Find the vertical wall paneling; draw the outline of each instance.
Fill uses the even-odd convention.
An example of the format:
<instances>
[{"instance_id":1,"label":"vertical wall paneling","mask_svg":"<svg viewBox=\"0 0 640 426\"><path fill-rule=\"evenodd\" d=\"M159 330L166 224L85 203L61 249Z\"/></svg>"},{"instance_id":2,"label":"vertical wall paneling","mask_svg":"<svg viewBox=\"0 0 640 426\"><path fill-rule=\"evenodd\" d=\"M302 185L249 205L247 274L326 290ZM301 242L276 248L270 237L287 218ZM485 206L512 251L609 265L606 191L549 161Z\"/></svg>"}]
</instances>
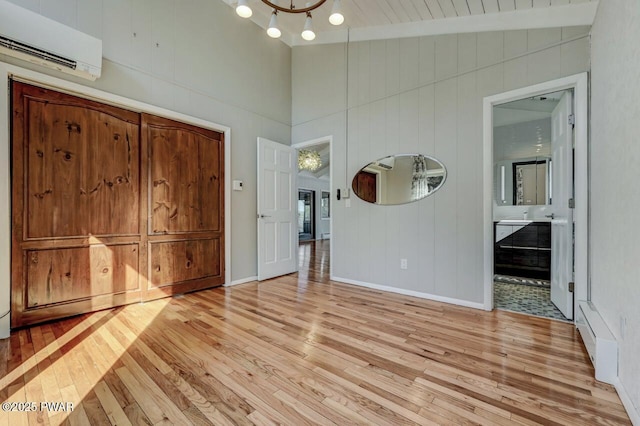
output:
<instances>
[{"instance_id":1,"label":"vertical wall paneling","mask_svg":"<svg viewBox=\"0 0 640 426\"><path fill-rule=\"evenodd\" d=\"M470 33L468 34L460 34L458 37L458 71L460 73L472 70L476 68L478 63L477 52L477 47L479 40L478 34L474 33Z\"/></svg>"},{"instance_id":2,"label":"vertical wall paneling","mask_svg":"<svg viewBox=\"0 0 640 426\"><path fill-rule=\"evenodd\" d=\"M638 305L640 298L637 261L640 257L636 220L640 205L637 183L637 166L640 161L640 147L637 136L640 132L639 114L640 82L636 76L640 65L640 47L637 42L640 37L640 12L637 3L620 0L607 0L600 3L591 34L591 66L590 189L590 237L591 299L618 342L619 382L616 387L634 424L640 424L640 364L637 360L640 352L640 312Z\"/></svg>"},{"instance_id":3,"label":"vertical wall paneling","mask_svg":"<svg viewBox=\"0 0 640 426\"><path fill-rule=\"evenodd\" d=\"M505 38L503 32L486 32L478 34L477 47L478 66L481 67L497 63L503 59L504 43Z\"/></svg>"},{"instance_id":4,"label":"vertical wall paneling","mask_svg":"<svg viewBox=\"0 0 640 426\"><path fill-rule=\"evenodd\" d=\"M335 278L384 287L398 292L409 292L479 307L483 305L483 225L481 220L483 203L482 124L482 97L530 84L534 81L555 78L587 70L589 49L579 48L588 42L588 27L569 29L550 29L548 34L524 31L459 34L353 43L349 45L348 139L344 137L347 127L339 115L325 116L328 101L333 111L345 111L345 99L305 100L306 85L325 87L335 80L338 85L346 79L343 73L319 74L305 66L304 46L294 48L294 75L299 67L307 71L293 85L294 102L305 107L305 122L293 122L292 139L302 141L332 133L336 152L348 152L347 176L336 161L335 188L349 186L356 171L366 163L391 153L416 152L433 155L444 163L448 172L447 182L437 194L412 204L386 207L367 204L352 194L351 207L334 199L333 236L334 266L332 273ZM314 53L330 61L329 47L313 46ZM401 270L399 261L405 257L408 261L408 270ZM515 8L514 0L503 2ZM564 42L557 34L568 34ZM322 109L313 107L317 103L323 105Z\"/></svg>"},{"instance_id":5,"label":"vertical wall paneling","mask_svg":"<svg viewBox=\"0 0 640 426\"><path fill-rule=\"evenodd\" d=\"M456 79L448 79L435 84L435 103L437 107L435 111L435 140L436 144L434 154L447 168L447 179L446 183L447 191L440 191L433 196L439 198L435 208L435 218L436 228L434 237L436 249L435 256L435 281L437 293L447 297L456 297L457 249L458 243L457 214L452 213L457 211L458 201L458 175L459 165L457 159L458 154L457 145L457 105L458 89Z\"/></svg>"}]
</instances>

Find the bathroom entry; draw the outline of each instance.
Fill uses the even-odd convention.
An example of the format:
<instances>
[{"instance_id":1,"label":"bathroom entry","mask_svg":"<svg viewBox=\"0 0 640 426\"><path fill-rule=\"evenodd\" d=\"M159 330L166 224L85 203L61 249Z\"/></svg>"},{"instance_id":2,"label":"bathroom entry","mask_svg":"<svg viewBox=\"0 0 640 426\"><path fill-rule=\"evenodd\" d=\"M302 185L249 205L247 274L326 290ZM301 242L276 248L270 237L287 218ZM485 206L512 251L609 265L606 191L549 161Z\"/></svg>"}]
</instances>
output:
<instances>
[{"instance_id":1,"label":"bathroom entry","mask_svg":"<svg viewBox=\"0 0 640 426\"><path fill-rule=\"evenodd\" d=\"M494 196L493 211L494 233L494 301L497 308L565 320L573 319L573 293L569 286L573 278L573 219L570 205L573 194L573 136L572 113L573 97L572 90L562 90L493 106L493 134Z\"/></svg>"}]
</instances>

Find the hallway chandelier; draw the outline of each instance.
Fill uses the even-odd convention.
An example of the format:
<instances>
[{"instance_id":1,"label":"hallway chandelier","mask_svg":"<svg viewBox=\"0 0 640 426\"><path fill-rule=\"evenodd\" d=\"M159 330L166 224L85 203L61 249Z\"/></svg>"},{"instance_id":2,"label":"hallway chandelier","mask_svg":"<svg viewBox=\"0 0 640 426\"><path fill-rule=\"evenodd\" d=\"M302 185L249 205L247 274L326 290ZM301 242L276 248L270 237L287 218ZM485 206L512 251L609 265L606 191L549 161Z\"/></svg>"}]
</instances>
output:
<instances>
[{"instance_id":1,"label":"hallway chandelier","mask_svg":"<svg viewBox=\"0 0 640 426\"><path fill-rule=\"evenodd\" d=\"M299 170L303 170L314 171L318 170L322 165L322 161L320 156L318 152L310 150L305 150L303 149L299 151L298 158L298 164Z\"/></svg>"},{"instance_id":2,"label":"hallway chandelier","mask_svg":"<svg viewBox=\"0 0 640 426\"><path fill-rule=\"evenodd\" d=\"M281 35L281 31L278 26L277 20L277 16L279 12L296 14L305 13L306 17L301 37L305 40L310 41L316 38L312 23L312 16L311 12L324 4L327 0L319 0L314 3L309 1L305 7L296 7L294 0L290 0L289 8L277 5L278 0L259 0L273 9L269 25L267 29L267 34L273 38L279 38ZM329 21L333 25L341 25L344 21L344 17L341 10L340 0L333 0L333 5ZM238 0L236 9L236 13L241 17L248 18L252 16L253 12L249 5L249 0Z\"/></svg>"}]
</instances>

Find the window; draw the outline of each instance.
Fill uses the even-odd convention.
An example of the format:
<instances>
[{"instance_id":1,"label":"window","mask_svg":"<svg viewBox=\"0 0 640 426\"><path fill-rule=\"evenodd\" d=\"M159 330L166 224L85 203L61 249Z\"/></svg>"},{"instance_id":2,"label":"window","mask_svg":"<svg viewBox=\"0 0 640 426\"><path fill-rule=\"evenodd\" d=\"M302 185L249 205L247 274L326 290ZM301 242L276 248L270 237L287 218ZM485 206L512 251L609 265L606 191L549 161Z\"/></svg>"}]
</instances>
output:
<instances>
[{"instance_id":1,"label":"window","mask_svg":"<svg viewBox=\"0 0 640 426\"><path fill-rule=\"evenodd\" d=\"M326 219L330 218L330 192L324 191L322 191L321 206L321 217L322 219Z\"/></svg>"}]
</instances>

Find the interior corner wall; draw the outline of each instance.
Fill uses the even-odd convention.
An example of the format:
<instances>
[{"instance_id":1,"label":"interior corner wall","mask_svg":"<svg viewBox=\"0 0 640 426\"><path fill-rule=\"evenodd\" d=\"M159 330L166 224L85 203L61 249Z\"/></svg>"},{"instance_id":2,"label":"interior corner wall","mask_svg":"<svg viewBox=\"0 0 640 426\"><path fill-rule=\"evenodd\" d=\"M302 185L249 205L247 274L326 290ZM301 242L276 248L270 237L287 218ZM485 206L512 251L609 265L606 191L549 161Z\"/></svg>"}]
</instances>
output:
<instances>
[{"instance_id":1,"label":"interior corner wall","mask_svg":"<svg viewBox=\"0 0 640 426\"><path fill-rule=\"evenodd\" d=\"M591 51L591 123L590 190L591 225L590 229L591 299L618 341L619 347L619 379L635 407L637 420L640 416L640 364L638 358L640 351L640 275L637 270L640 257L640 234L637 220L640 209L640 192L638 188L638 165L640 161L640 121L640 81L637 74L640 69L640 8L637 2L624 0L608 0L600 2L592 30Z\"/></svg>"},{"instance_id":2,"label":"interior corner wall","mask_svg":"<svg viewBox=\"0 0 640 426\"><path fill-rule=\"evenodd\" d=\"M357 42L346 44L294 48L292 60L293 100L292 139L293 143L333 134L334 163L332 189L351 187L351 177L368 162L396 153L420 153L440 159L448 169L447 181L437 193L418 202L397 206L381 206L369 204L351 195L351 207L333 198L332 277L448 300L455 300L475 306L483 304L483 224L482 97L586 71L589 65L589 27L564 28L460 34ZM407 259L408 269L400 269L400 258Z\"/></svg>"},{"instance_id":3,"label":"interior corner wall","mask_svg":"<svg viewBox=\"0 0 640 426\"><path fill-rule=\"evenodd\" d=\"M231 195L232 225L226 236L232 240L231 281L257 276L256 171L258 135L290 145L291 135L291 49L283 43L265 36L263 30L253 23L238 17L232 8L220 1L202 0L72 0L60 1L30 0L10 0L14 3L103 40L103 76L93 83L0 55L0 60L129 98L231 127L231 171L225 178L243 180L245 184L242 192L233 191Z\"/></svg>"}]
</instances>

